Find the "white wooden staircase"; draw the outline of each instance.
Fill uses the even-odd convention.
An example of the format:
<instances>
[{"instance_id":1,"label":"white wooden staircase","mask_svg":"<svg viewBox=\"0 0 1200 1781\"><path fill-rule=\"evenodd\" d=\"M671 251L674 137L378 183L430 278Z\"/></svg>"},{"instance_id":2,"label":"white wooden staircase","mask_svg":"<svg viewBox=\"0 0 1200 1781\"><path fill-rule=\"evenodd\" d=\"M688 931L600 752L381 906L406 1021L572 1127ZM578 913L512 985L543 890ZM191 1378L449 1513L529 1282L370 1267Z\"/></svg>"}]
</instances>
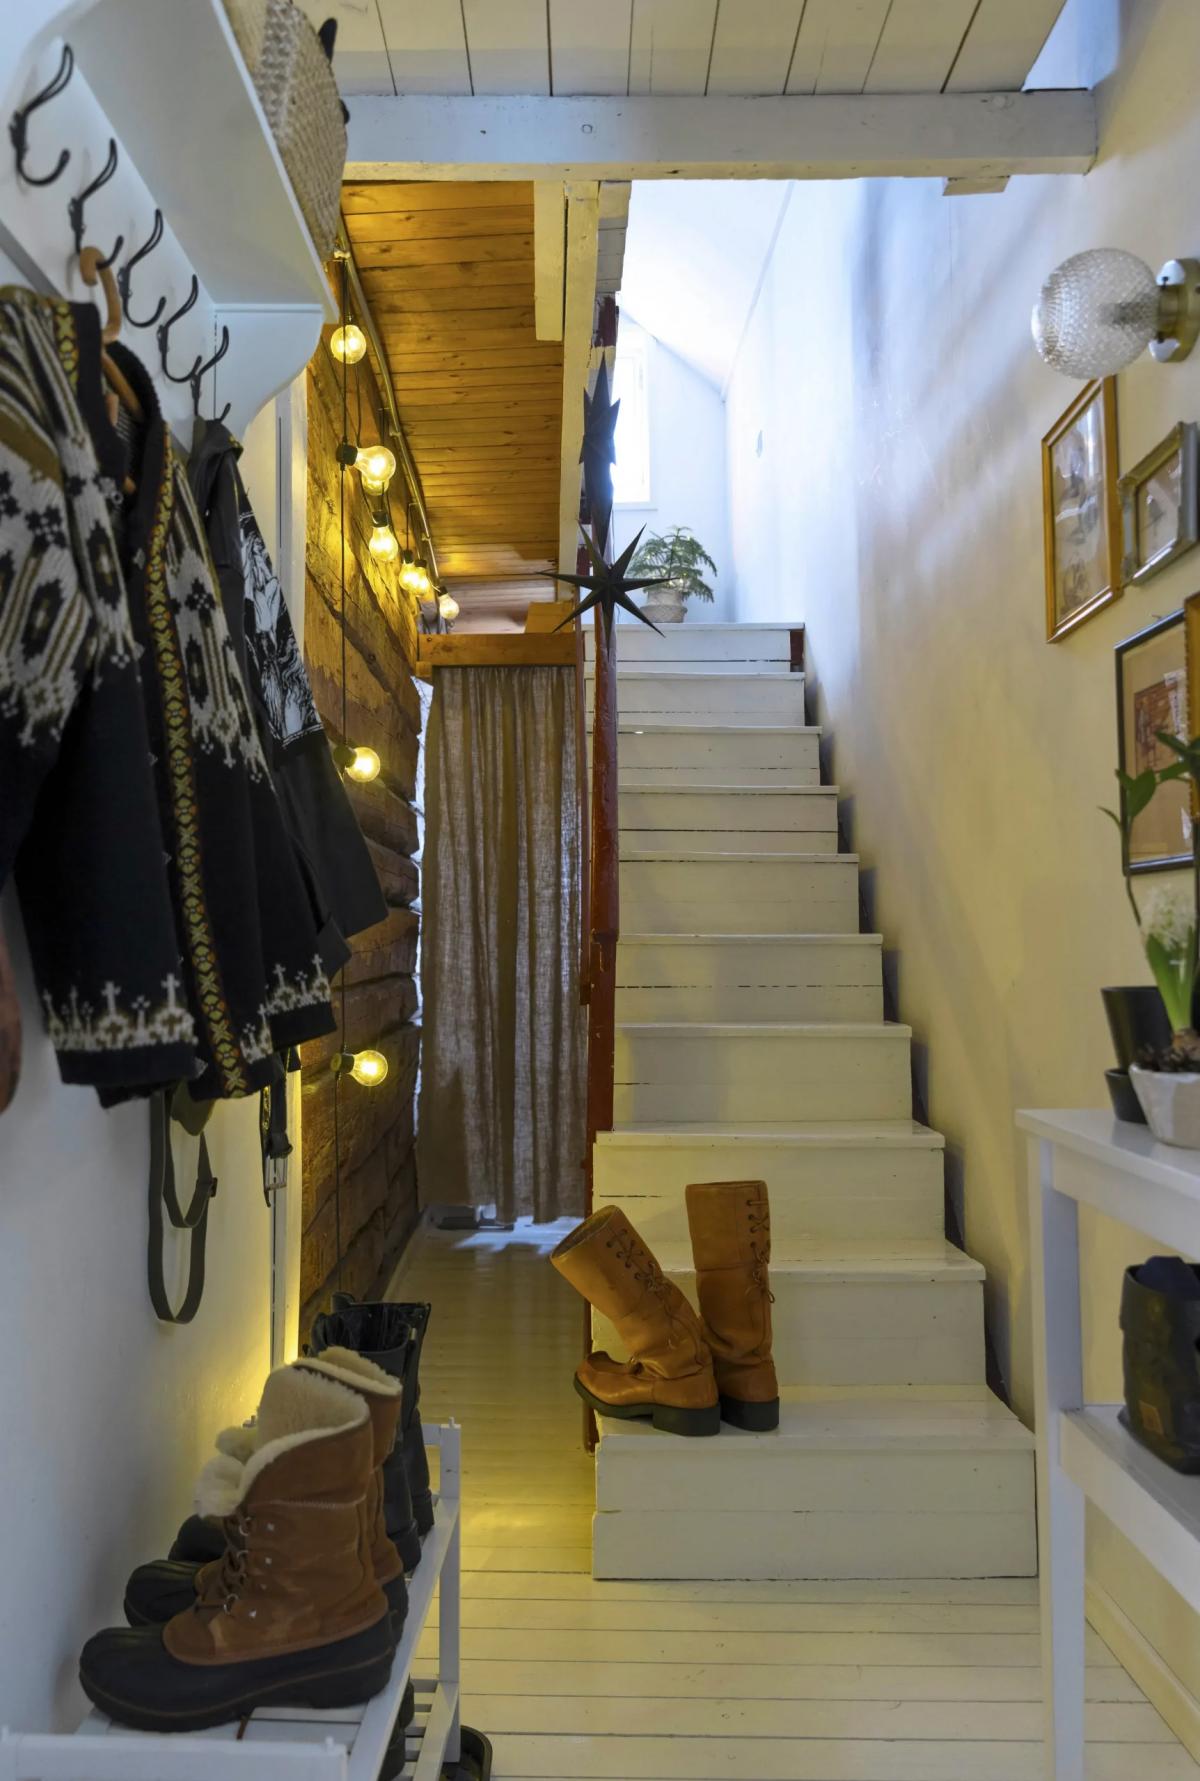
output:
<instances>
[{"instance_id":1,"label":"white wooden staircase","mask_svg":"<svg viewBox=\"0 0 1200 1781\"><path fill-rule=\"evenodd\" d=\"M784 1399L780 1431L685 1441L639 1423L600 1421L592 1562L597 1578L982 1578L1034 1574L1037 1568L1032 1437L984 1385L983 1269L943 1237L943 1139L911 1119L910 1029L883 1020L881 936L859 933L858 857L838 851L837 788L820 784L819 731L805 724L803 675L791 669L789 627L682 624L661 637L630 623L619 631L621 885L614 1128L596 1141L595 1204L620 1203L668 1271L695 1300L683 1189L689 1181L764 1178L772 1205L775 1356ZM621 1353L615 1330L597 1317L595 1344Z\"/></svg>"}]
</instances>

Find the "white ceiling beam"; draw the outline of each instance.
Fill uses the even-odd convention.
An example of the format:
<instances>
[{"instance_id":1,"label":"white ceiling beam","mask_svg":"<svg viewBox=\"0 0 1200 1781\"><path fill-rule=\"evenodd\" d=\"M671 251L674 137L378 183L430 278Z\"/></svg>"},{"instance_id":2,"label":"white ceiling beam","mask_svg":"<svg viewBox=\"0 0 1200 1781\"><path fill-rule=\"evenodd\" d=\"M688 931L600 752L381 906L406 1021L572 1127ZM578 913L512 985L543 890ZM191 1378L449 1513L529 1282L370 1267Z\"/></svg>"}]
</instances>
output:
<instances>
[{"instance_id":1,"label":"white ceiling beam","mask_svg":"<svg viewBox=\"0 0 1200 1781\"><path fill-rule=\"evenodd\" d=\"M518 179L579 181L608 179L759 177L769 178L948 177L1087 172L1097 155L1095 98L1087 91L1037 91L997 94L806 95L761 97L363 97L352 110L347 179Z\"/></svg>"},{"instance_id":2,"label":"white ceiling beam","mask_svg":"<svg viewBox=\"0 0 1200 1781\"><path fill-rule=\"evenodd\" d=\"M588 384L595 313L600 205L599 183L590 181L569 184L566 191L566 265L563 362L559 521L559 571L574 573L579 535L578 520L581 482L580 457L583 435L583 398Z\"/></svg>"},{"instance_id":3,"label":"white ceiling beam","mask_svg":"<svg viewBox=\"0 0 1200 1781\"><path fill-rule=\"evenodd\" d=\"M563 338L564 308L565 236L564 188L559 181L537 181L534 186L534 302L536 339L544 341L558 341Z\"/></svg>"}]
</instances>

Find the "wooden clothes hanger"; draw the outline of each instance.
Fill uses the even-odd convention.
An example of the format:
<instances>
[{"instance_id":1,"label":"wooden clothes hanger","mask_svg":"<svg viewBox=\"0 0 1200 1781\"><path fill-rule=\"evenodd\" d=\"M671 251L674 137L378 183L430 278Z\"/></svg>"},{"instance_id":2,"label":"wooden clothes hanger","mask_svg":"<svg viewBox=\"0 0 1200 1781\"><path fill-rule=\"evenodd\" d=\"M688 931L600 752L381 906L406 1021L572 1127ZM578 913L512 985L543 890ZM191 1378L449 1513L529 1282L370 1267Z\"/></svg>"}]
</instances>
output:
<instances>
[{"instance_id":1,"label":"wooden clothes hanger","mask_svg":"<svg viewBox=\"0 0 1200 1781\"><path fill-rule=\"evenodd\" d=\"M120 295L110 263L105 261L99 249L93 246L85 246L79 254L80 271L85 285L93 289L99 284L105 298L106 314L101 331L101 369L111 392L109 417L114 426L116 421L116 407L118 400L139 422L145 418L138 396L116 363L103 347L115 340L120 332L122 313ZM124 480L124 491L127 495L137 491L134 482L127 476Z\"/></svg>"}]
</instances>

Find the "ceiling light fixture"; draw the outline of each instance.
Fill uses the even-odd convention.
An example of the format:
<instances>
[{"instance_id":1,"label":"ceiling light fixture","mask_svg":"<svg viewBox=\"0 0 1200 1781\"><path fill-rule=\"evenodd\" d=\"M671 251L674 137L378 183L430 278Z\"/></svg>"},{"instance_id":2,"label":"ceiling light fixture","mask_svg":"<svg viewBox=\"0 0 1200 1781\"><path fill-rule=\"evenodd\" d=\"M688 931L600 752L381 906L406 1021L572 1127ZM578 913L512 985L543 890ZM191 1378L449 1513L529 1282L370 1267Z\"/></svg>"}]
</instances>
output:
<instances>
[{"instance_id":1,"label":"ceiling light fixture","mask_svg":"<svg viewBox=\"0 0 1200 1781\"><path fill-rule=\"evenodd\" d=\"M1185 360L1200 337L1200 259L1186 258L1167 261L1156 277L1148 264L1122 249L1093 249L1068 258L1045 281L1031 320L1036 347L1048 365L1070 377L1084 379L1112 375L1132 363L1146 348L1159 363Z\"/></svg>"}]
</instances>

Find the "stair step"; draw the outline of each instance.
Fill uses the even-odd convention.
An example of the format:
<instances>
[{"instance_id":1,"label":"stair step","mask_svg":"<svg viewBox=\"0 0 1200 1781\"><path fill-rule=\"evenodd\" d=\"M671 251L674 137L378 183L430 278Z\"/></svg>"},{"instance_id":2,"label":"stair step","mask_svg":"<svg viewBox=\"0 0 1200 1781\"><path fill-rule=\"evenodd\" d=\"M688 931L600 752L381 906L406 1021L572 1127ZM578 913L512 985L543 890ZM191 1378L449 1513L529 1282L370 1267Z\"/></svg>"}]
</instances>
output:
<instances>
[{"instance_id":1,"label":"stair step","mask_svg":"<svg viewBox=\"0 0 1200 1781\"><path fill-rule=\"evenodd\" d=\"M940 1135L908 1119L892 1122L778 1127L712 1124L630 1125L598 1135L594 1152L595 1203L618 1202L654 1251L675 1238L687 1183L737 1179L763 1179L770 1193L773 1239L778 1253L795 1253L800 1247L822 1241L841 1242L867 1232L876 1240L941 1240L944 1224L944 1141Z\"/></svg>"},{"instance_id":2,"label":"stair step","mask_svg":"<svg viewBox=\"0 0 1200 1781\"><path fill-rule=\"evenodd\" d=\"M859 926L858 889L858 855L833 853L784 856L743 851L703 854L692 848L622 850L620 865L620 905L623 924L634 933L794 935L858 933Z\"/></svg>"},{"instance_id":3,"label":"stair step","mask_svg":"<svg viewBox=\"0 0 1200 1781\"><path fill-rule=\"evenodd\" d=\"M695 623L688 621L678 625L663 626L658 636L636 621L621 622L617 635L618 671L623 670L626 664L647 664L665 670L677 663L687 665L706 663L716 669L727 663L743 668L778 668L787 672L791 663L791 631L803 629L800 625ZM590 625L584 631L585 659L590 666L595 660L595 631Z\"/></svg>"},{"instance_id":4,"label":"stair step","mask_svg":"<svg viewBox=\"0 0 1200 1781\"><path fill-rule=\"evenodd\" d=\"M695 786L681 787L620 788L619 824L622 849L651 850L685 845L698 851L728 851L775 852L787 854L838 851L837 787L816 786L763 788L743 787Z\"/></svg>"},{"instance_id":5,"label":"stair step","mask_svg":"<svg viewBox=\"0 0 1200 1781\"><path fill-rule=\"evenodd\" d=\"M758 1019L773 1021L880 1021L883 1013L882 944L880 935L793 935L731 936L624 933L617 951L617 1020L622 1021L720 1021Z\"/></svg>"},{"instance_id":6,"label":"stair step","mask_svg":"<svg viewBox=\"0 0 1200 1781\"><path fill-rule=\"evenodd\" d=\"M621 788L650 785L721 784L814 786L820 783L819 728L801 725L751 726L643 722L620 722L618 734L618 769Z\"/></svg>"},{"instance_id":7,"label":"stair step","mask_svg":"<svg viewBox=\"0 0 1200 1781\"><path fill-rule=\"evenodd\" d=\"M775 1364L781 1386L975 1386L984 1376L983 1268L943 1239L882 1247L847 1243L801 1246L774 1243L770 1270ZM675 1230L652 1245L661 1266L698 1309L684 1205L678 1203ZM614 1327L598 1314L593 1316L593 1344L623 1359L628 1355Z\"/></svg>"},{"instance_id":8,"label":"stair step","mask_svg":"<svg viewBox=\"0 0 1200 1781\"><path fill-rule=\"evenodd\" d=\"M625 1023L616 1027L614 1123L621 1125L645 1121L880 1120L907 1118L911 1111L910 1029L900 1025L852 1023L831 1024Z\"/></svg>"},{"instance_id":9,"label":"stair step","mask_svg":"<svg viewBox=\"0 0 1200 1781\"><path fill-rule=\"evenodd\" d=\"M673 723L709 719L753 727L805 722L804 675L750 672L658 672L648 667L628 670L619 675L618 713L622 721L656 720ZM594 680L589 676L586 682L586 708L590 719L594 702Z\"/></svg>"},{"instance_id":10,"label":"stair step","mask_svg":"<svg viewBox=\"0 0 1200 1781\"><path fill-rule=\"evenodd\" d=\"M600 1419L597 1458L597 1512L593 1521L593 1574L598 1578L678 1579L971 1578L1036 1574L1032 1438L1012 1414L986 1392L839 1396L793 1390L785 1393L780 1429L762 1436L723 1427L717 1437L691 1440L657 1433L648 1423Z\"/></svg>"}]
</instances>

